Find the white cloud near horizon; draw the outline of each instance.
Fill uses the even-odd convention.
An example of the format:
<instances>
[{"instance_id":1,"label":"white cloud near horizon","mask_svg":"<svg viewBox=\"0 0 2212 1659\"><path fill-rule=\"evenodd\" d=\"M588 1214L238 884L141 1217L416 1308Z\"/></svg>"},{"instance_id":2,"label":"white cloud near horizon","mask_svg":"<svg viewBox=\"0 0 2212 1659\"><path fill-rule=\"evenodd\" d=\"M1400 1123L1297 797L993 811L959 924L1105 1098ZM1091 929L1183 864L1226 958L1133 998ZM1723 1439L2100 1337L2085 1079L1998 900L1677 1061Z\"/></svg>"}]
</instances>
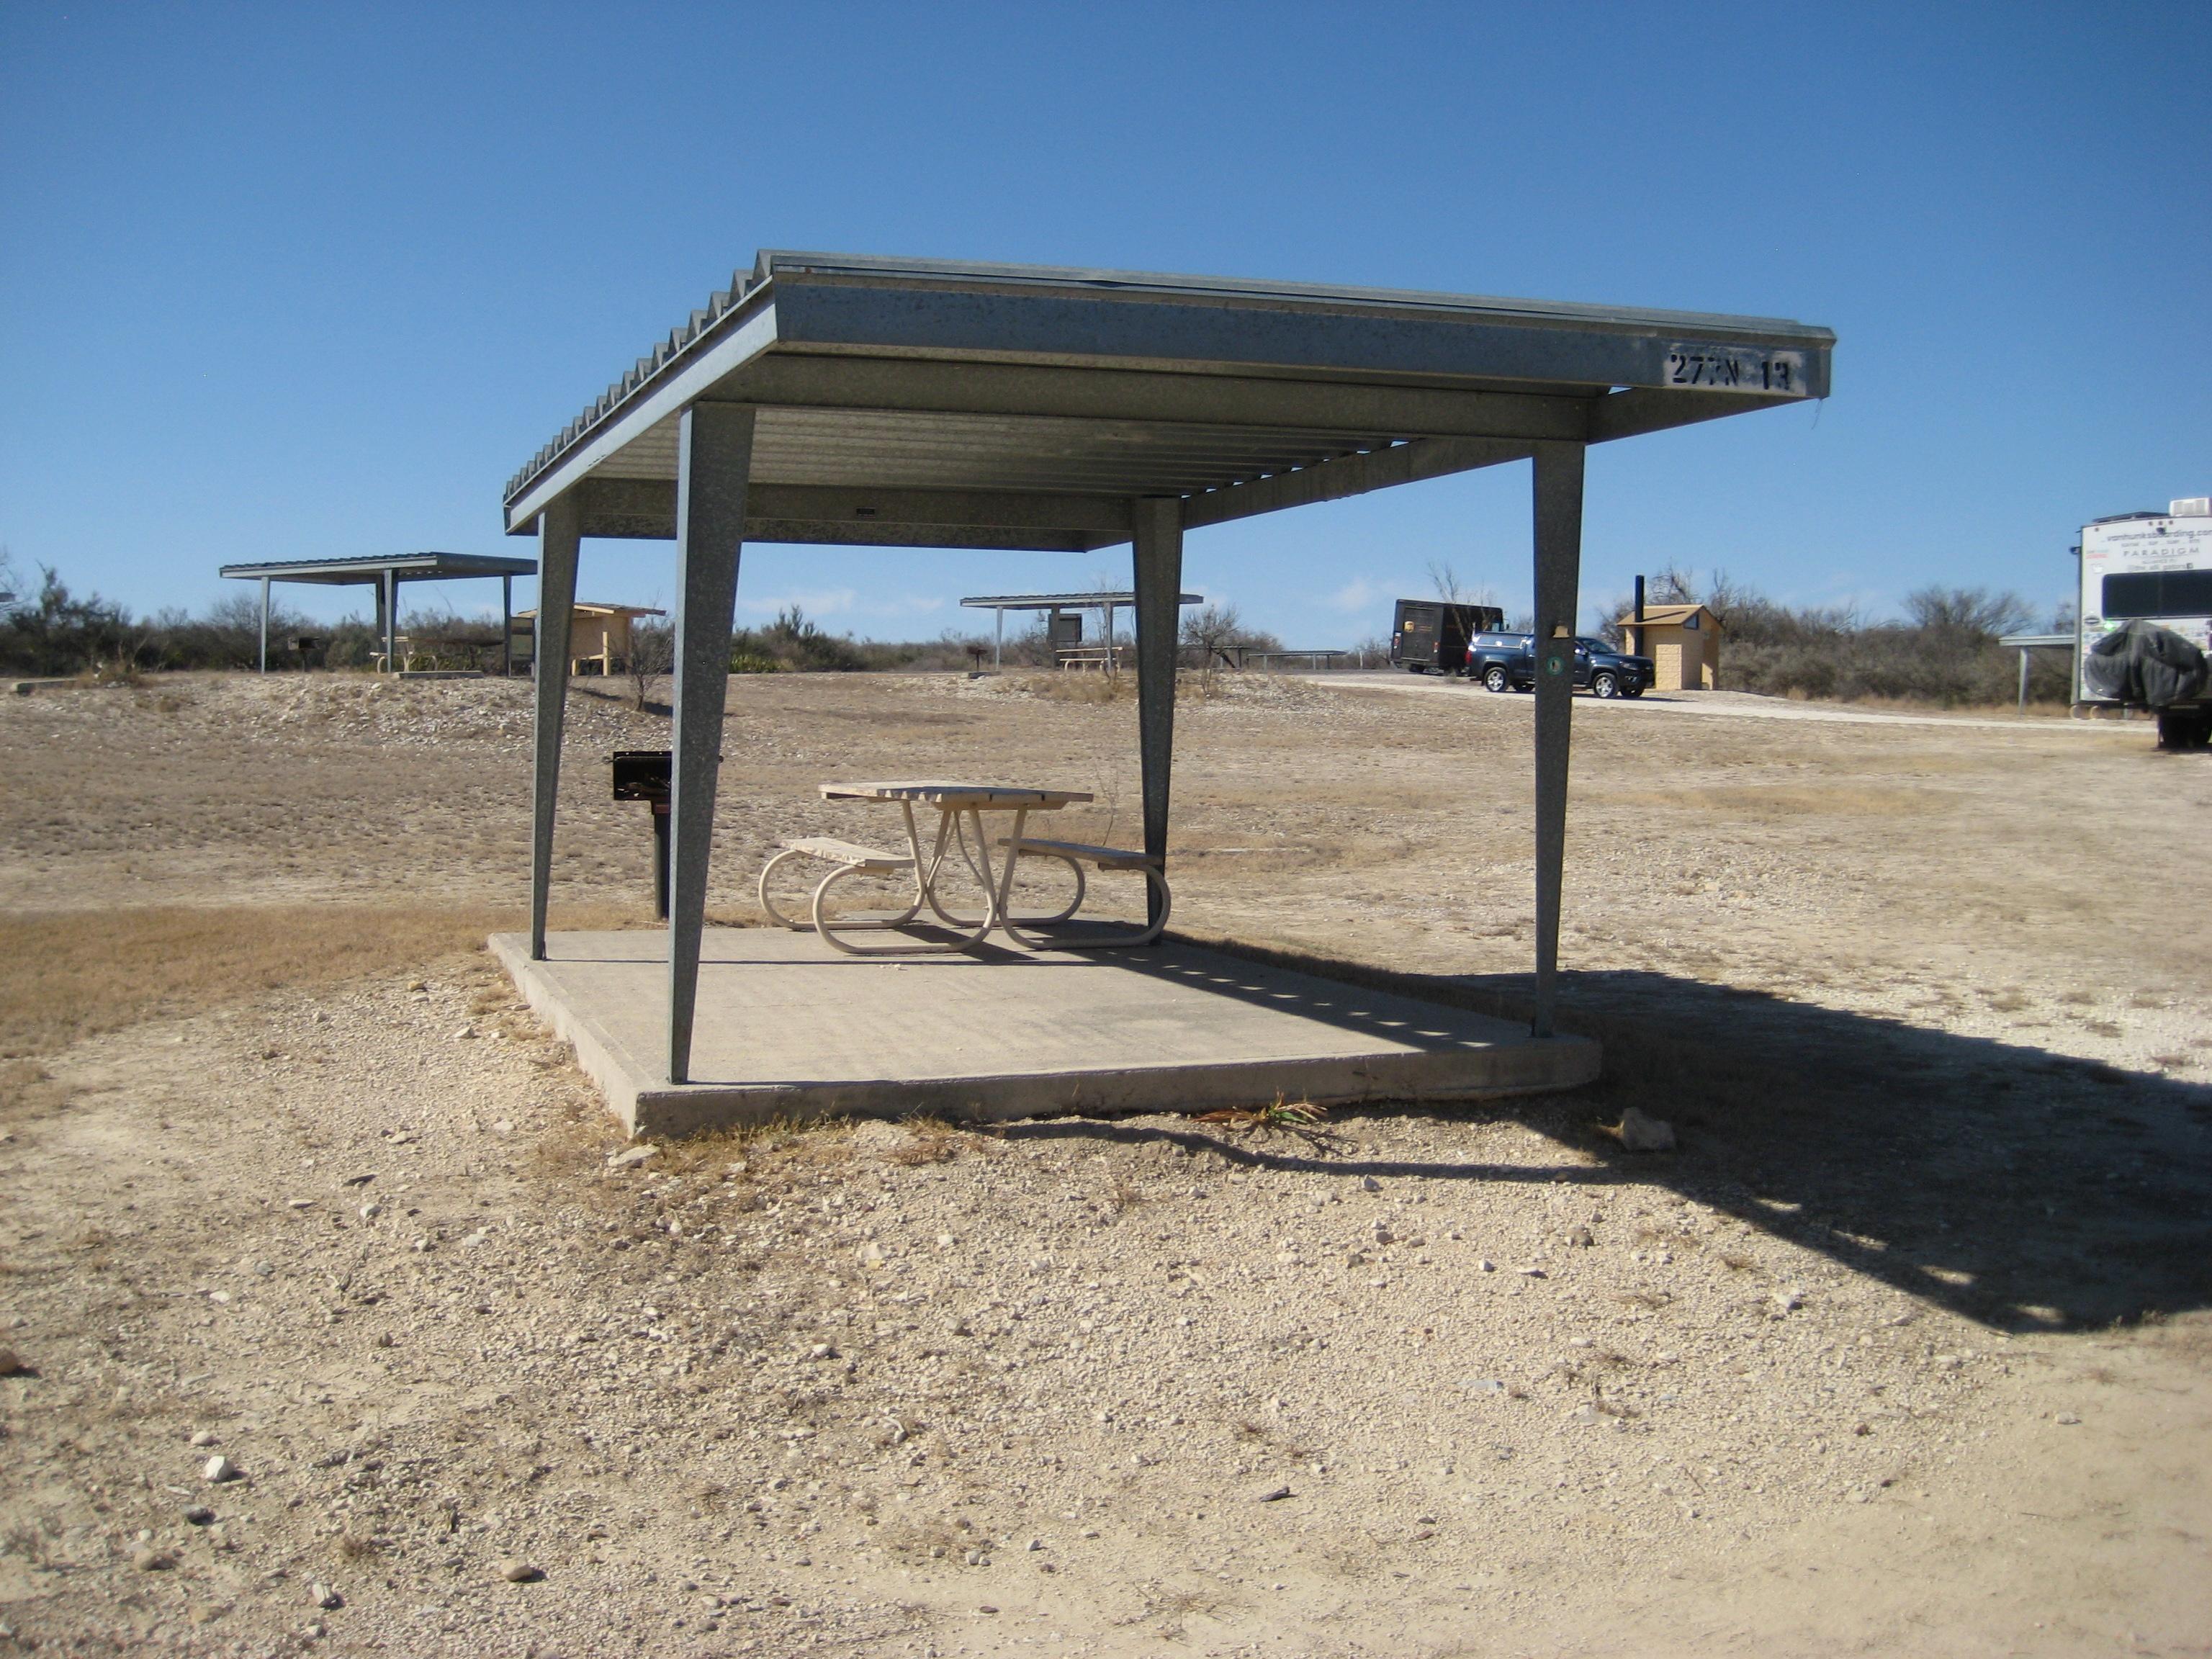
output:
<instances>
[{"instance_id":1,"label":"white cloud near horizon","mask_svg":"<svg viewBox=\"0 0 2212 1659\"><path fill-rule=\"evenodd\" d=\"M1363 577L1356 579L1334 591L1329 597L1328 602L1332 608L1343 612L1355 612L1366 610L1385 592Z\"/></svg>"}]
</instances>

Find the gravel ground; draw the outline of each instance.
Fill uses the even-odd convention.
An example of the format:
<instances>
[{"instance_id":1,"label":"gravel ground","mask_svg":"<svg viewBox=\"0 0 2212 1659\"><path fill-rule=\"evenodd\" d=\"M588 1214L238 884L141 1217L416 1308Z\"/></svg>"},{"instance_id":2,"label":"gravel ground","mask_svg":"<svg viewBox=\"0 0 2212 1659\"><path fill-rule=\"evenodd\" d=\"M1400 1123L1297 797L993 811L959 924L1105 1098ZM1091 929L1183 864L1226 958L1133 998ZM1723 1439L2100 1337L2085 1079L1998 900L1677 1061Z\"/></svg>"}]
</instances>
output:
<instances>
[{"instance_id":1,"label":"gravel ground","mask_svg":"<svg viewBox=\"0 0 2212 1659\"><path fill-rule=\"evenodd\" d=\"M1584 745L1572 1001L1613 1058L1596 1089L1499 1109L1348 1115L1304 1133L1179 1119L842 1126L625 1149L583 1081L481 956L408 963L332 988L233 990L209 1005L0 1066L0 1644L61 1652L543 1654L1371 1654L2197 1651L2212 1621L2206 1240L2212 1118L2194 977L2109 935L2163 907L2195 841L2147 815L2204 780L2100 740L1670 722L1672 747ZM526 727L514 688L207 680L170 692L67 695L0 711L0 762L76 747L85 775L46 800L0 803L0 881L15 908L296 897L334 848L347 895L473 897L513 889ZM1486 872L1450 862L1492 799L1427 774L1382 816L1370 787L1443 732L1401 698L1269 682L1187 713L1178 908L1281 949L1387 937L1370 962L1419 975L1444 950L1502 996L1526 947L1511 819ZM951 678L739 686L732 727L763 787L725 819L728 860L822 813L805 784L925 738L963 760L1019 744L1023 772L1107 775L1127 711ZM578 698L563 902L635 896L645 839L587 762L653 732L653 717ZM2089 795L2154 825L2130 869L1990 868L2054 828L2031 809ZM1676 1125L1677 1152L1634 1156L1604 1132L1632 1104ZM2039 948L1990 941L1977 919L2026 913ZM1979 826L1972 859L1939 859L1932 824ZM2001 786L2026 817L1977 811ZM1267 789L1297 763L1300 801Z\"/></svg>"}]
</instances>

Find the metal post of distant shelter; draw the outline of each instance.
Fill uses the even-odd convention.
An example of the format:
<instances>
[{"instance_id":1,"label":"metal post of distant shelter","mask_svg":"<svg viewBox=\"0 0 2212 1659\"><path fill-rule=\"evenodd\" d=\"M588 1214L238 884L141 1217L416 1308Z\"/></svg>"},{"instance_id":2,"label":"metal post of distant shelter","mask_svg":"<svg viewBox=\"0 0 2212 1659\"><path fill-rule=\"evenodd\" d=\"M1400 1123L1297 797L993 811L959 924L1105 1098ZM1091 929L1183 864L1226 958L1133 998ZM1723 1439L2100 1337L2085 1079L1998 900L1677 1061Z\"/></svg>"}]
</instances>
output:
<instances>
[{"instance_id":1,"label":"metal post of distant shelter","mask_svg":"<svg viewBox=\"0 0 2212 1659\"><path fill-rule=\"evenodd\" d=\"M993 659L994 672L1001 667L1005 606L994 606L995 628Z\"/></svg>"},{"instance_id":2,"label":"metal post of distant shelter","mask_svg":"<svg viewBox=\"0 0 2212 1659\"><path fill-rule=\"evenodd\" d=\"M501 672L503 678L512 677L512 627L513 617L511 575L502 575L502 594Z\"/></svg>"},{"instance_id":3,"label":"metal post of distant shelter","mask_svg":"<svg viewBox=\"0 0 2212 1659\"><path fill-rule=\"evenodd\" d=\"M382 573L380 587L383 607L384 640L386 672L398 675L400 667L396 647L397 629L396 614L398 577L396 570L387 568Z\"/></svg>"},{"instance_id":4,"label":"metal post of distant shelter","mask_svg":"<svg viewBox=\"0 0 2212 1659\"><path fill-rule=\"evenodd\" d=\"M259 672L265 674L268 671L268 647L270 601L270 580L264 576L260 580Z\"/></svg>"}]
</instances>

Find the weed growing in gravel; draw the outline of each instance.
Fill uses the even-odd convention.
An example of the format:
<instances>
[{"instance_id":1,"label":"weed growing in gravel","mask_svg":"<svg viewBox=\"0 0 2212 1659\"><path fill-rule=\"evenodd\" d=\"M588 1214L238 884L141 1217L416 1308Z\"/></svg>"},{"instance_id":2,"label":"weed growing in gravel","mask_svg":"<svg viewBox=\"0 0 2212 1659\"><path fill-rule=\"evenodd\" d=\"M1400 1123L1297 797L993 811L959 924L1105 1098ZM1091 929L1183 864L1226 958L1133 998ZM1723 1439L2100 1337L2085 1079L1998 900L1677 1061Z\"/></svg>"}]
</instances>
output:
<instances>
[{"instance_id":1,"label":"weed growing in gravel","mask_svg":"<svg viewBox=\"0 0 2212 1659\"><path fill-rule=\"evenodd\" d=\"M977 1138L972 1132L959 1129L934 1115L916 1115L901 1121L911 1138L905 1145L896 1146L881 1155L889 1162L904 1167L915 1167L952 1161L963 1149L976 1145Z\"/></svg>"},{"instance_id":2,"label":"weed growing in gravel","mask_svg":"<svg viewBox=\"0 0 2212 1659\"><path fill-rule=\"evenodd\" d=\"M1324 1125L1328 1109L1309 1103L1289 1103L1280 1093L1272 1104L1255 1109L1224 1109L1194 1115L1193 1121L1224 1126L1245 1131L1278 1130L1291 1133L1316 1146L1331 1146L1337 1138Z\"/></svg>"}]
</instances>

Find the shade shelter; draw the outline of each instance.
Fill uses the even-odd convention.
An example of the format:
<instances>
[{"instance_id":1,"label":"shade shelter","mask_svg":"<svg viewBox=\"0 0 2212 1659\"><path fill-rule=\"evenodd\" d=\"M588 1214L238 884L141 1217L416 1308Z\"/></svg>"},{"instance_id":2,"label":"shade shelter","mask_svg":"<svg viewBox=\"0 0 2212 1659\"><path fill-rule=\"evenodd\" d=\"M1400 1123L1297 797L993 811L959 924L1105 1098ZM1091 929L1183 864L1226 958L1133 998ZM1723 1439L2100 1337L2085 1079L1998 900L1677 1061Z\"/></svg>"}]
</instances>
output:
<instances>
[{"instance_id":1,"label":"shade shelter","mask_svg":"<svg viewBox=\"0 0 2212 1659\"><path fill-rule=\"evenodd\" d=\"M331 586L368 585L375 591L376 632L383 641L386 664L395 664L398 586L400 582L495 578L501 581L502 601L502 672L511 672L512 587L514 577L536 574L537 561L520 557L424 551L410 554L358 558L267 562L223 565L218 574L226 579L258 580L260 585L259 671L266 673L271 583L280 581Z\"/></svg>"},{"instance_id":2,"label":"shade shelter","mask_svg":"<svg viewBox=\"0 0 2212 1659\"><path fill-rule=\"evenodd\" d=\"M2001 636L1997 643L2002 647L2019 651L2018 712L2025 714L2027 702L2030 665L2033 653L2038 650L2066 652L2071 657L2078 654L2080 642L2076 634L2016 634ZM2074 672L2072 684L2079 684L2078 667Z\"/></svg>"},{"instance_id":3,"label":"shade shelter","mask_svg":"<svg viewBox=\"0 0 2212 1659\"><path fill-rule=\"evenodd\" d=\"M1135 593L1126 591L1079 593L1030 594L963 597L959 603L963 608L988 609L994 612L994 668L1001 666L1005 615L1008 611L1046 611L1056 618L1066 612L1096 608L1101 614L1103 643L1110 653L1115 644L1115 618L1117 610L1134 607ZM1201 594L1183 593L1177 595L1177 605L1186 607L1204 602Z\"/></svg>"},{"instance_id":4,"label":"shade shelter","mask_svg":"<svg viewBox=\"0 0 2212 1659\"><path fill-rule=\"evenodd\" d=\"M1166 864L1182 541L1189 530L1507 461L1533 463L1535 629L1537 633L1535 1032L1553 1030L1585 450L1590 445L1827 394L1833 333L1791 321L1401 291L1056 268L767 252L565 427L507 484L507 531L538 536L546 633L568 617L582 536L675 539L678 556L666 1078L687 1079L738 558L744 540L1068 552L1132 545L1145 853ZM568 641L539 641L531 956L543 960Z\"/></svg>"}]
</instances>

